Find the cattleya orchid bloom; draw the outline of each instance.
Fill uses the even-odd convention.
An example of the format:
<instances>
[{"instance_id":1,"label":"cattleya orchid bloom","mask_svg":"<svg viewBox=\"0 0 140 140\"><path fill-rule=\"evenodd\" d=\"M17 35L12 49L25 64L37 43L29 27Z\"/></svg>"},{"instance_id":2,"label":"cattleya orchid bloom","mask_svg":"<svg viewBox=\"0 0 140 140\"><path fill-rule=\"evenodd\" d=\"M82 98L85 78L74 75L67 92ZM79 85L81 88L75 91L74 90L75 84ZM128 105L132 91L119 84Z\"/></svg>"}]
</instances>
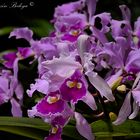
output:
<instances>
[{"instance_id":1,"label":"cattleya orchid bloom","mask_svg":"<svg viewBox=\"0 0 140 140\"><path fill-rule=\"evenodd\" d=\"M71 77L71 78L66 79L62 85L61 84L60 91L62 95L62 98L67 101L73 101L71 102L75 103L84 96L85 96L86 92L86 88L83 81L81 80L81 76L82 76L80 72L79 71L75 71L75 72Z\"/></svg>"},{"instance_id":2,"label":"cattleya orchid bloom","mask_svg":"<svg viewBox=\"0 0 140 140\"><path fill-rule=\"evenodd\" d=\"M21 105L22 105L21 103L23 99L23 89L20 83L18 83L17 79L12 75L11 71L5 70L3 70L0 74L0 105L8 102L9 100L11 104L11 112L13 116L17 117L21 117L22 115ZM15 98L14 96L15 94Z\"/></svg>"},{"instance_id":3,"label":"cattleya orchid bloom","mask_svg":"<svg viewBox=\"0 0 140 140\"><path fill-rule=\"evenodd\" d=\"M127 118L128 116L130 120L131 119L132 119L136 117L139 110L139 97L137 93L139 92L139 87L140 73L138 73L137 77L134 82L132 88L127 94L125 98L124 102L119 112L118 117L113 123L113 124L118 125L124 122ZM131 96L132 96L134 100L133 103L133 111L132 113L131 102ZM125 109L125 114L124 112Z\"/></svg>"},{"instance_id":4,"label":"cattleya orchid bloom","mask_svg":"<svg viewBox=\"0 0 140 140\"><path fill-rule=\"evenodd\" d=\"M61 99L61 95L60 95L59 91L54 92L50 93L38 103L36 107L38 112L44 115L59 113L61 113L64 109L65 102Z\"/></svg>"}]
</instances>

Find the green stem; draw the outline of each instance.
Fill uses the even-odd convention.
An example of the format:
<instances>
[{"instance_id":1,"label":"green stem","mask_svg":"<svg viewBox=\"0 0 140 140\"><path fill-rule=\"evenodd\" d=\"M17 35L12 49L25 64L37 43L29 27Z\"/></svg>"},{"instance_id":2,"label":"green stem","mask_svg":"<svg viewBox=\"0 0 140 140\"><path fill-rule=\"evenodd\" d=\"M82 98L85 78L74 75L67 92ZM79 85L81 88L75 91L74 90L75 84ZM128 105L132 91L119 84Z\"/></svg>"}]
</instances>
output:
<instances>
[{"instance_id":1,"label":"green stem","mask_svg":"<svg viewBox=\"0 0 140 140\"><path fill-rule=\"evenodd\" d=\"M98 97L102 106L103 112L104 112L105 120L106 124L107 123L109 131L112 132L113 132L113 129L111 120L109 116L109 112L107 111L106 106L103 99L100 94L101 93L98 93Z\"/></svg>"}]
</instances>

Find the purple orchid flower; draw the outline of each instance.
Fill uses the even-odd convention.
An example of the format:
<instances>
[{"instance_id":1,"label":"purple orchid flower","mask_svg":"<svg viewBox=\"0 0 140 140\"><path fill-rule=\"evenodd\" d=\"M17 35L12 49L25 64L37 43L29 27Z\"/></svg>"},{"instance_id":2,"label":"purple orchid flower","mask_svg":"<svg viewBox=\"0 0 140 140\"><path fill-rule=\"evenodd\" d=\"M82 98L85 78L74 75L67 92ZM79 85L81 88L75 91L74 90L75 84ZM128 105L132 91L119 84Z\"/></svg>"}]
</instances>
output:
<instances>
[{"instance_id":1,"label":"purple orchid flower","mask_svg":"<svg viewBox=\"0 0 140 140\"><path fill-rule=\"evenodd\" d=\"M94 140L95 138L92 133L91 127L90 126L83 116L79 113L77 112L75 112L76 126L77 129L79 133L83 136L88 140Z\"/></svg>"},{"instance_id":2,"label":"purple orchid flower","mask_svg":"<svg viewBox=\"0 0 140 140\"><path fill-rule=\"evenodd\" d=\"M84 1L82 0L80 0L76 2L67 3L69 4L64 4L55 8L55 10L54 17L57 18L61 16L69 15L70 14L77 11L82 9L84 6Z\"/></svg>"},{"instance_id":3,"label":"purple orchid flower","mask_svg":"<svg viewBox=\"0 0 140 140\"><path fill-rule=\"evenodd\" d=\"M14 35L16 38L17 39L21 39L22 38L30 42L32 39L33 33L29 28L25 27L21 28L17 28L13 30L10 34L9 38L13 37Z\"/></svg>"},{"instance_id":4,"label":"purple orchid flower","mask_svg":"<svg viewBox=\"0 0 140 140\"><path fill-rule=\"evenodd\" d=\"M32 97L33 94L36 90L46 95L48 94L49 84L46 80L40 79L36 79L36 83L35 84L31 84L30 87L32 89L28 90L27 91L28 96Z\"/></svg>"},{"instance_id":5,"label":"purple orchid flower","mask_svg":"<svg viewBox=\"0 0 140 140\"><path fill-rule=\"evenodd\" d=\"M20 101L21 103L23 99L23 89L21 85L17 80L12 74L10 71L3 70L0 77L0 104L7 103L9 100L11 103L11 112L13 116L17 117L21 117L22 115L21 105ZM16 100L14 96L14 94L16 96Z\"/></svg>"},{"instance_id":6,"label":"purple orchid flower","mask_svg":"<svg viewBox=\"0 0 140 140\"><path fill-rule=\"evenodd\" d=\"M109 86L100 76L99 77L97 73L93 72L93 70L91 66L89 66L87 67L91 69L89 69L84 73L88 76L89 80L94 87L100 92L101 96L105 96L108 100L112 101L116 100L115 99ZM88 37L86 36L81 35L83 36L81 37L79 37L79 44L78 48L79 46L78 52L79 50L79 54L81 58L82 61L83 59L83 64L84 66L86 62L84 62L84 54L86 51L85 47L87 42ZM90 65L90 63L89 63L85 65Z\"/></svg>"},{"instance_id":7,"label":"purple orchid flower","mask_svg":"<svg viewBox=\"0 0 140 140\"><path fill-rule=\"evenodd\" d=\"M13 68L14 62L17 56L16 57L16 52L10 52L8 53L3 55L3 59L6 60L4 62L4 66L8 68Z\"/></svg>"},{"instance_id":8,"label":"purple orchid flower","mask_svg":"<svg viewBox=\"0 0 140 140\"><path fill-rule=\"evenodd\" d=\"M120 110L117 118L113 123L113 124L118 125L119 125L124 122L127 118L128 116L130 120L131 119L135 118L139 110L139 94L138 96L139 89L139 85L138 83L140 79L140 72L139 74L138 72L137 77L134 82L132 86L132 88L127 94L124 101L122 106ZM133 105L133 111L132 113L131 100L131 95L132 95L134 100Z\"/></svg>"},{"instance_id":9,"label":"purple orchid flower","mask_svg":"<svg viewBox=\"0 0 140 140\"><path fill-rule=\"evenodd\" d=\"M75 72L70 78L66 79L60 88L61 96L62 94L62 99L66 100L67 101L74 103L78 103L76 102L82 98L82 97L86 95L86 88L83 81L81 79L82 76L80 71L75 71Z\"/></svg>"},{"instance_id":10,"label":"purple orchid flower","mask_svg":"<svg viewBox=\"0 0 140 140\"><path fill-rule=\"evenodd\" d=\"M41 100L36 106L38 112L44 115L59 113L60 113L64 110L65 106L65 102L62 100L61 95L59 91L57 91L55 92L49 93L46 97Z\"/></svg>"}]
</instances>

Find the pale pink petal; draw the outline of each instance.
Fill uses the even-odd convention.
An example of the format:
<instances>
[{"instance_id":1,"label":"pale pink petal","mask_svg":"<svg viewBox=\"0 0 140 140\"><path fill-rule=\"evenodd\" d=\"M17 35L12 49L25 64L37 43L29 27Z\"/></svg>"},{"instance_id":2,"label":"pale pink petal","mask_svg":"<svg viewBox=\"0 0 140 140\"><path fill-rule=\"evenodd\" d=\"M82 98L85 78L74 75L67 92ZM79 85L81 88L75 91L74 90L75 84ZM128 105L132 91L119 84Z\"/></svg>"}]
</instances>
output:
<instances>
[{"instance_id":1,"label":"pale pink petal","mask_svg":"<svg viewBox=\"0 0 140 140\"><path fill-rule=\"evenodd\" d=\"M123 71L121 68L119 71L118 71L107 80L108 85L111 87L114 82L122 75Z\"/></svg>"},{"instance_id":2,"label":"pale pink petal","mask_svg":"<svg viewBox=\"0 0 140 140\"><path fill-rule=\"evenodd\" d=\"M137 88L132 91L132 95L136 103L140 106L140 87L139 89Z\"/></svg>"},{"instance_id":3,"label":"pale pink petal","mask_svg":"<svg viewBox=\"0 0 140 140\"><path fill-rule=\"evenodd\" d=\"M48 92L49 84L47 80L40 79L36 79L36 83L35 84L31 84L30 86L30 90L27 90L27 92L28 96L32 97L32 96L35 91L36 90L44 94L47 94Z\"/></svg>"},{"instance_id":4,"label":"pale pink petal","mask_svg":"<svg viewBox=\"0 0 140 140\"><path fill-rule=\"evenodd\" d=\"M15 90L15 93L16 95L19 100L23 99L23 95L24 91L22 86L19 82Z\"/></svg>"},{"instance_id":5,"label":"pale pink petal","mask_svg":"<svg viewBox=\"0 0 140 140\"><path fill-rule=\"evenodd\" d=\"M58 58L53 58L53 60L50 60L42 62L42 65L46 68L50 70L54 75L57 75L61 77L67 78L71 76L77 69L82 70L82 65L81 67L80 63L76 62L74 58L72 56L68 56L66 57L62 56Z\"/></svg>"},{"instance_id":6,"label":"pale pink petal","mask_svg":"<svg viewBox=\"0 0 140 140\"><path fill-rule=\"evenodd\" d=\"M96 0L89 0L85 1L87 2L88 11L89 15L90 20L93 15L94 15L96 8Z\"/></svg>"},{"instance_id":7,"label":"pale pink petal","mask_svg":"<svg viewBox=\"0 0 140 140\"><path fill-rule=\"evenodd\" d=\"M105 35L105 33L104 35L101 31L100 33L100 29L99 31L96 27L91 28L93 29L93 33L102 44L109 42L108 41Z\"/></svg>"},{"instance_id":8,"label":"pale pink petal","mask_svg":"<svg viewBox=\"0 0 140 140\"><path fill-rule=\"evenodd\" d=\"M77 129L80 134L88 140L94 140L95 139L92 133L91 127L90 126L86 120L80 113L76 112L75 112L76 126Z\"/></svg>"},{"instance_id":9,"label":"pale pink petal","mask_svg":"<svg viewBox=\"0 0 140 140\"><path fill-rule=\"evenodd\" d=\"M14 76L17 80L18 78L18 63L19 59L17 58L16 58L13 65Z\"/></svg>"},{"instance_id":10,"label":"pale pink petal","mask_svg":"<svg viewBox=\"0 0 140 140\"><path fill-rule=\"evenodd\" d=\"M84 54L87 50L88 47L86 46L88 46L87 41L89 37L88 35L80 35L77 40L78 41L78 45L77 49L81 59L83 66L85 62L84 61Z\"/></svg>"},{"instance_id":11,"label":"pale pink petal","mask_svg":"<svg viewBox=\"0 0 140 140\"><path fill-rule=\"evenodd\" d=\"M16 117L22 117L22 111L19 103L13 98L10 100L12 106L11 111L13 116Z\"/></svg>"},{"instance_id":12,"label":"pale pink petal","mask_svg":"<svg viewBox=\"0 0 140 140\"><path fill-rule=\"evenodd\" d=\"M111 88L109 86L105 80L104 82L104 78L103 80L97 73L90 71L92 72L86 72L86 76L87 75L89 80L94 87L98 90L102 97L103 97L103 96L107 98L108 100L113 101L115 100L114 96L113 96Z\"/></svg>"},{"instance_id":13,"label":"pale pink petal","mask_svg":"<svg viewBox=\"0 0 140 140\"><path fill-rule=\"evenodd\" d=\"M87 91L86 96L83 97L82 100L84 102L93 110L96 110L97 108L95 100L93 96Z\"/></svg>"},{"instance_id":14,"label":"pale pink petal","mask_svg":"<svg viewBox=\"0 0 140 140\"><path fill-rule=\"evenodd\" d=\"M133 112L130 114L129 119L134 119L137 115L139 111L139 107L137 103L135 102L133 102Z\"/></svg>"},{"instance_id":15,"label":"pale pink petal","mask_svg":"<svg viewBox=\"0 0 140 140\"><path fill-rule=\"evenodd\" d=\"M28 41L30 41L32 39L33 33L28 27L24 27L22 28L17 28L13 30L10 34L9 38L15 36L17 40L18 39L23 38L27 40Z\"/></svg>"},{"instance_id":16,"label":"pale pink petal","mask_svg":"<svg viewBox=\"0 0 140 140\"><path fill-rule=\"evenodd\" d=\"M131 112L131 101L130 103L131 96L131 92L129 92L126 96L122 106L120 110L117 118L113 123L115 125L119 125L123 123L127 118L130 114Z\"/></svg>"},{"instance_id":17,"label":"pale pink petal","mask_svg":"<svg viewBox=\"0 0 140 140\"><path fill-rule=\"evenodd\" d=\"M131 17L131 13L129 8L125 5L120 5L119 8L121 9L122 15L124 20L130 21Z\"/></svg>"}]
</instances>

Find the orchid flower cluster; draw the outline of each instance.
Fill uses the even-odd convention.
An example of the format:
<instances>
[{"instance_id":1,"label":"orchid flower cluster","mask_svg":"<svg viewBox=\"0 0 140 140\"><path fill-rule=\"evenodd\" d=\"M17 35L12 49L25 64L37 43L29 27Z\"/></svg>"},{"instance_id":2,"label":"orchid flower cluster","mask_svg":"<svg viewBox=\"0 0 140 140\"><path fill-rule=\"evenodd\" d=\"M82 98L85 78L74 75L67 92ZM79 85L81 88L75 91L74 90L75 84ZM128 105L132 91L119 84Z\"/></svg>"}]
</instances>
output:
<instances>
[{"instance_id":1,"label":"orchid flower cluster","mask_svg":"<svg viewBox=\"0 0 140 140\"><path fill-rule=\"evenodd\" d=\"M44 37L39 40L33 39L33 33L30 29L26 27L14 29L11 33L9 37L16 37L16 39L24 39L29 42L30 46L24 47L19 47L17 51L5 53L2 56L2 66L0 72L0 105L10 101L11 105L11 111L13 116L22 117L22 109L24 97L24 94L28 95L31 98L38 93L42 95L28 111L28 117L40 117L47 123L51 125L51 130L45 140L60 140L63 129L73 118L76 122L76 127L79 133L88 140L92 140L95 139L90 126L87 120L77 108L77 104L82 101L95 113L98 108L98 104L113 103L117 103L117 95L124 97L121 105L117 113L118 115L113 124L118 125L124 122L127 118L132 119L136 117L139 111L140 101L140 22L140 18L134 23L134 27L131 26L131 14L129 8L125 5L121 5L120 9L122 13L122 20L118 20L112 19L111 14L106 12L95 15L97 0L78 0L80 1L64 4L55 8L54 17L52 21L55 30L47 37ZM19 62L29 57L33 57L33 60L29 62L29 67L34 61L38 61L37 72L38 76L33 83L30 83L29 89L26 89L26 93L24 91L23 85L19 79ZM25 79L29 79L28 78L25 73Z\"/></svg>"}]
</instances>

